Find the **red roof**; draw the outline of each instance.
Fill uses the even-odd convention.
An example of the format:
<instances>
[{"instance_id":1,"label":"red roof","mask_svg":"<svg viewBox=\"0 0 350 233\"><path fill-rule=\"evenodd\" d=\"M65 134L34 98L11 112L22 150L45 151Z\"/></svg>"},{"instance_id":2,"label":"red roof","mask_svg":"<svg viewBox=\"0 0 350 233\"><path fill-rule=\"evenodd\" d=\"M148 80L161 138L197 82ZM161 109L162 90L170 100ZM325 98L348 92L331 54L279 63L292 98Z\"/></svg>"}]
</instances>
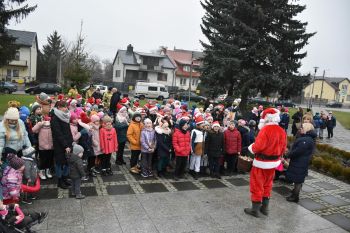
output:
<instances>
[{"instance_id":1,"label":"red roof","mask_svg":"<svg viewBox=\"0 0 350 233\"><path fill-rule=\"evenodd\" d=\"M192 58L192 51L186 50L166 50L165 52L173 63L177 68L176 75L179 76L190 77L190 72L187 72L183 70L183 66L186 65L190 66L191 64L191 60L193 60L193 66L201 66L201 61L194 58ZM192 77L200 77L201 73L197 71L193 71L192 73Z\"/></svg>"}]
</instances>

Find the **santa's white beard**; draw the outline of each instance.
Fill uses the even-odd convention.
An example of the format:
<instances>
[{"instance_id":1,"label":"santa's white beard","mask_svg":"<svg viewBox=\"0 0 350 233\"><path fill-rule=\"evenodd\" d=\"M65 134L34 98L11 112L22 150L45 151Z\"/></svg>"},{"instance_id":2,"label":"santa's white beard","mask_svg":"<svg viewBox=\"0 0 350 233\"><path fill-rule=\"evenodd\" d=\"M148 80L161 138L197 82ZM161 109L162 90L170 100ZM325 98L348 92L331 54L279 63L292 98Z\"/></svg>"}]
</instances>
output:
<instances>
[{"instance_id":1,"label":"santa's white beard","mask_svg":"<svg viewBox=\"0 0 350 233\"><path fill-rule=\"evenodd\" d=\"M261 130L265 125L265 123L259 123L258 125L258 129Z\"/></svg>"}]
</instances>

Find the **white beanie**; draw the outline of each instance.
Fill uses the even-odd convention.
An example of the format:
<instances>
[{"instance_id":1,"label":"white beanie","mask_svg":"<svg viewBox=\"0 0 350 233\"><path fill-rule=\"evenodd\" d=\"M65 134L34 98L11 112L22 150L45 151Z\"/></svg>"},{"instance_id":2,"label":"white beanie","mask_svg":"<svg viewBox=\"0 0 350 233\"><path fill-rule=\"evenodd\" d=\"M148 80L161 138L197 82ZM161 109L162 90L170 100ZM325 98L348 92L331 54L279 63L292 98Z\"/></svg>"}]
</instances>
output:
<instances>
[{"instance_id":1,"label":"white beanie","mask_svg":"<svg viewBox=\"0 0 350 233\"><path fill-rule=\"evenodd\" d=\"M5 119L14 120L18 120L19 118L19 112L17 108L11 107L9 108L8 109L5 113L4 118Z\"/></svg>"},{"instance_id":2,"label":"white beanie","mask_svg":"<svg viewBox=\"0 0 350 233\"><path fill-rule=\"evenodd\" d=\"M80 155L79 154L84 152L84 151L83 147L78 144L74 142L73 141L73 145L72 143L73 147L72 154L76 155Z\"/></svg>"}]
</instances>

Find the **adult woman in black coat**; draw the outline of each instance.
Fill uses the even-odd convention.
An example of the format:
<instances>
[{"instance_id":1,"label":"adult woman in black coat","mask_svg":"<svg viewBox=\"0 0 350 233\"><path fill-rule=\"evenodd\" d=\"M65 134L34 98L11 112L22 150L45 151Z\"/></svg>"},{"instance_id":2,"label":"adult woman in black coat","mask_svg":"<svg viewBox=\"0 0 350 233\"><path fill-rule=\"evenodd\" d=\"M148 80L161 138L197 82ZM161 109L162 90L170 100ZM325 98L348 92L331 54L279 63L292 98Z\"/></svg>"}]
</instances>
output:
<instances>
[{"instance_id":1,"label":"adult woman in black coat","mask_svg":"<svg viewBox=\"0 0 350 233\"><path fill-rule=\"evenodd\" d=\"M286 178L294 183L294 188L292 191L291 195L287 197L287 201L294 202L299 202L299 194L306 177L308 174L308 168L310 160L315 148L315 142L314 140L317 136L313 126L311 123L304 123L300 131L300 135L294 143L291 150L288 154L290 161L288 169L286 173Z\"/></svg>"},{"instance_id":2,"label":"adult woman in black coat","mask_svg":"<svg viewBox=\"0 0 350 233\"><path fill-rule=\"evenodd\" d=\"M159 177L164 176L165 170L169 163L170 157L171 146L172 146L171 130L167 121L163 119L159 125L155 127L157 144L157 149L156 151L158 159L157 169Z\"/></svg>"},{"instance_id":3,"label":"adult woman in black coat","mask_svg":"<svg viewBox=\"0 0 350 233\"><path fill-rule=\"evenodd\" d=\"M65 101L58 101L56 105L52 112L52 116L51 125L53 141L54 150L55 168L56 175L58 179L58 187L65 189L67 189L69 185L67 181L68 174L68 170L66 154L70 153L73 141L72 135L69 122L70 118L70 113L67 108L67 105Z\"/></svg>"}]
</instances>

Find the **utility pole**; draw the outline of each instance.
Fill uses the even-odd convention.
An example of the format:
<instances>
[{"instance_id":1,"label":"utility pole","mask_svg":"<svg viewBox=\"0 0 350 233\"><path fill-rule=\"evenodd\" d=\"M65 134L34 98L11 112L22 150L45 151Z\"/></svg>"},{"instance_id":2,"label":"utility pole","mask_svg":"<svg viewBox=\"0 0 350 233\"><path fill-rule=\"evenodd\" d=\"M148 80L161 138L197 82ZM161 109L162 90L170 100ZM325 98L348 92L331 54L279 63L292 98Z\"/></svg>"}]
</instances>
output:
<instances>
[{"instance_id":1,"label":"utility pole","mask_svg":"<svg viewBox=\"0 0 350 233\"><path fill-rule=\"evenodd\" d=\"M323 89L325 77L325 69L323 72L322 84L321 87L320 99L319 104L319 108L321 105L322 97L323 93Z\"/></svg>"},{"instance_id":2,"label":"utility pole","mask_svg":"<svg viewBox=\"0 0 350 233\"><path fill-rule=\"evenodd\" d=\"M189 93L189 99L188 97L189 101L189 106L188 106L190 110L191 93L191 89L192 77L193 61L193 50L191 54L191 58L190 73L189 87L189 91L188 95Z\"/></svg>"},{"instance_id":3,"label":"utility pole","mask_svg":"<svg viewBox=\"0 0 350 233\"><path fill-rule=\"evenodd\" d=\"M311 94L309 101L309 105L308 108L311 109L312 107L312 102L314 87L315 80L317 71L319 67L314 67L314 74L312 87Z\"/></svg>"}]
</instances>

